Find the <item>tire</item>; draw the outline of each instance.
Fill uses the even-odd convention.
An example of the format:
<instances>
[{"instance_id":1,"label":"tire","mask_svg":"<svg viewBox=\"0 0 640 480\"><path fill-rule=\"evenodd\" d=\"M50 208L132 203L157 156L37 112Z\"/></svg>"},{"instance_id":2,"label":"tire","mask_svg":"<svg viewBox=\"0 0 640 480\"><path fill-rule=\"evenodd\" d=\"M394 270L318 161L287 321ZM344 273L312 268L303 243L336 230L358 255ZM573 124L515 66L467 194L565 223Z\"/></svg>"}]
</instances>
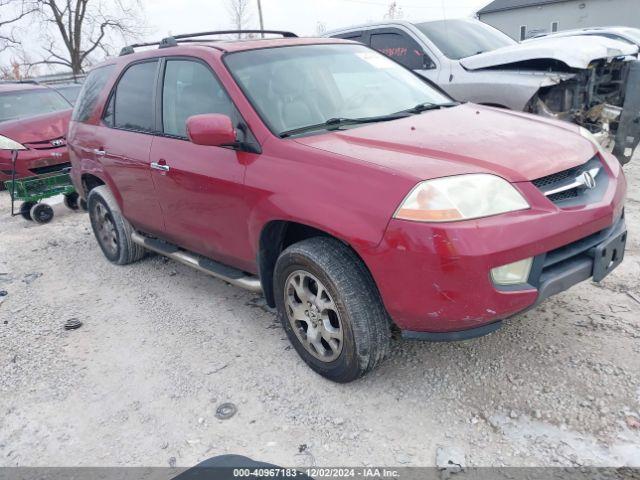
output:
<instances>
[{"instance_id":1,"label":"tire","mask_svg":"<svg viewBox=\"0 0 640 480\"><path fill-rule=\"evenodd\" d=\"M30 213L31 219L35 222L40 224L44 224L48 223L52 220L54 216L54 212L53 208L49 205L44 203L37 203L31 208Z\"/></svg>"},{"instance_id":2,"label":"tire","mask_svg":"<svg viewBox=\"0 0 640 480\"><path fill-rule=\"evenodd\" d=\"M87 212L88 212L88 204L86 200L82 198L80 198L79 201L79 206L82 211Z\"/></svg>"},{"instance_id":3,"label":"tire","mask_svg":"<svg viewBox=\"0 0 640 480\"><path fill-rule=\"evenodd\" d=\"M21 204L20 209L20 213L23 218L30 221L32 220L31 214L31 210L34 205L36 205L36 202L25 202Z\"/></svg>"},{"instance_id":4,"label":"tire","mask_svg":"<svg viewBox=\"0 0 640 480\"><path fill-rule=\"evenodd\" d=\"M108 187L102 185L91 190L87 200L90 219L93 231L98 243L106 258L113 264L124 265L138 261L145 256L145 249L132 241L131 236L134 230L130 223L122 216L118 205Z\"/></svg>"},{"instance_id":5,"label":"tire","mask_svg":"<svg viewBox=\"0 0 640 480\"><path fill-rule=\"evenodd\" d=\"M79 196L77 192L73 192L65 195L63 200L64 204L67 208L71 210L76 211L79 209Z\"/></svg>"},{"instance_id":6,"label":"tire","mask_svg":"<svg viewBox=\"0 0 640 480\"><path fill-rule=\"evenodd\" d=\"M365 266L351 249L337 240L325 237L316 237L294 244L283 251L277 261L274 273L274 290L278 316L289 339L300 356L314 371L335 382L345 383L355 380L375 368L390 351L390 323L373 280ZM318 281L321 287L320 301L318 301Z\"/></svg>"}]
</instances>

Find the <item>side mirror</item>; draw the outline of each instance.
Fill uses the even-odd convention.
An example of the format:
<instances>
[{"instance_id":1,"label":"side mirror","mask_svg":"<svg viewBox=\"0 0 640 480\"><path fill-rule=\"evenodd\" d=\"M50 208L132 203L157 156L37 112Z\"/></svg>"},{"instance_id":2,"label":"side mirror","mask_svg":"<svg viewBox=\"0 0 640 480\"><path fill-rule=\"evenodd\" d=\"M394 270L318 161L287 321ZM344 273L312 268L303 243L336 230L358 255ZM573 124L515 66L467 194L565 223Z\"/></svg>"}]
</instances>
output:
<instances>
[{"instance_id":1,"label":"side mirror","mask_svg":"<svg viewBox=\"0 0 640 480\"><path fill-rule=\"evenodd\" d=\"M187 119L186 126L188 138L193 143L198 145L215 146L224 146L236 144L236 133L231 120L227 115L219 114L201 114L192 116Z\"/></svg>"}]
</instances>

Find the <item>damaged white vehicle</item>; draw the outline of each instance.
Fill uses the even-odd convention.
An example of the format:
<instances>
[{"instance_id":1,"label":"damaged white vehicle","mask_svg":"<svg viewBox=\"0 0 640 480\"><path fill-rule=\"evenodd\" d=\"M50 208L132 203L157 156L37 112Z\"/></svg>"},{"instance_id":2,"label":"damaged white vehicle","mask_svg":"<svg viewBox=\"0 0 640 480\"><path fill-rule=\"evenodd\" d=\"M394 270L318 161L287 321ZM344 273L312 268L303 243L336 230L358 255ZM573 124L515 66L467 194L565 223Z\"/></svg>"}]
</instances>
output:
<instances>
[{"instance_id":1,"label":"damaged white vehicle","mask_svg":"<svg viewBox=\"0 0 640 480\"><path fill-rule=\"evenodd\" d=\"M574 122L590 130L605 147L613 147L613 152L623 165L628 162L640 140L640 64L637 46L628 43L602 37L581 37L545 38L519 43L494 28L474 19L457 19L453 20L414 23L403 21L389 21L330 32L327 36L356 40L378 50L434 82L455 99L523 111Z\"/></svg>"}]
</instances>

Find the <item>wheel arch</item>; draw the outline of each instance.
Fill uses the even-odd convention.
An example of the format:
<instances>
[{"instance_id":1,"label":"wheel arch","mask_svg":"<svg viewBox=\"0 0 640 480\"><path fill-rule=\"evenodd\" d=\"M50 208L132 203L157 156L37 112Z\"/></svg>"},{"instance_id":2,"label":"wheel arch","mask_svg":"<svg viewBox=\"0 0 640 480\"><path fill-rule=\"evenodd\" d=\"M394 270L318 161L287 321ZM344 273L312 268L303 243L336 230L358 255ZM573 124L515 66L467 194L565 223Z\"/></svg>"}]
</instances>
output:
<instances>
[{"instance_id":1,"label":"wheel arch","mask_svg":"<svg viewBox=\"0 0 640 480\"><path fill-rule=\"evenodd\" d=\"M372 274L362 257L354 247L347 241L327 231L299 222L287 220L271 220L264 225L260 233L257 260L260 278L265 298L268 306L275 307L273 276L276 262L281 252L291 245L313 237L323 237L332 238L339 241L351 249L367 270L376 290L380 294Z\"/></svg>"},{"instance_id":2,"label":"wheel arch","mask_svg":"<svg viewBox=\"0 0 640 480\"><path fill-rule=\"evenodd\" d=\"M82 172L80 175L80 180L82 188L82 197L86 200L88 197L90 191L98 186L105 185L110 190L119 206L122 207L122 198L120 193L111 179L103 172L98 172L94 170Z\"/></svg>"},{"instance_id":3,"label":"wheel arch","mask_svg":"<svg viewBox=\"0 0 640 480\"><path fill-rule=\"evenodd\" d=\"M81 182L83 190L84 197L86 198L91 190L96 187L102 185L106 184L101 178L95 175L88 173L83 173L81 176Z\"/></svg>"}]
</instances>

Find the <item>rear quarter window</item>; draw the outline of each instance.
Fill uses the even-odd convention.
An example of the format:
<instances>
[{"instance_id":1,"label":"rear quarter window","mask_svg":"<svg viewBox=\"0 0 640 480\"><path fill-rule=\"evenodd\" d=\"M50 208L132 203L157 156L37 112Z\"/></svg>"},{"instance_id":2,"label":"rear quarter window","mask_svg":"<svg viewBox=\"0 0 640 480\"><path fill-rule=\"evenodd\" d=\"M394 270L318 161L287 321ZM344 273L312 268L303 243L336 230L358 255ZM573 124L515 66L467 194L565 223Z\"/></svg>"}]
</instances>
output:
<instances>
[{"instance_id":1,"label":"rear quarter window","mask_svg":"<svg viewBox=\"0 0 640 480\"><path fill-rule=\"evenodd\" d=\"M116 65L106 65L108 66L99 67L90 72L86 79L75 105L72 116L72 121L83 122L87 122L96 107L99 95L105 86Z\"/></svg>"}]
</instances>

